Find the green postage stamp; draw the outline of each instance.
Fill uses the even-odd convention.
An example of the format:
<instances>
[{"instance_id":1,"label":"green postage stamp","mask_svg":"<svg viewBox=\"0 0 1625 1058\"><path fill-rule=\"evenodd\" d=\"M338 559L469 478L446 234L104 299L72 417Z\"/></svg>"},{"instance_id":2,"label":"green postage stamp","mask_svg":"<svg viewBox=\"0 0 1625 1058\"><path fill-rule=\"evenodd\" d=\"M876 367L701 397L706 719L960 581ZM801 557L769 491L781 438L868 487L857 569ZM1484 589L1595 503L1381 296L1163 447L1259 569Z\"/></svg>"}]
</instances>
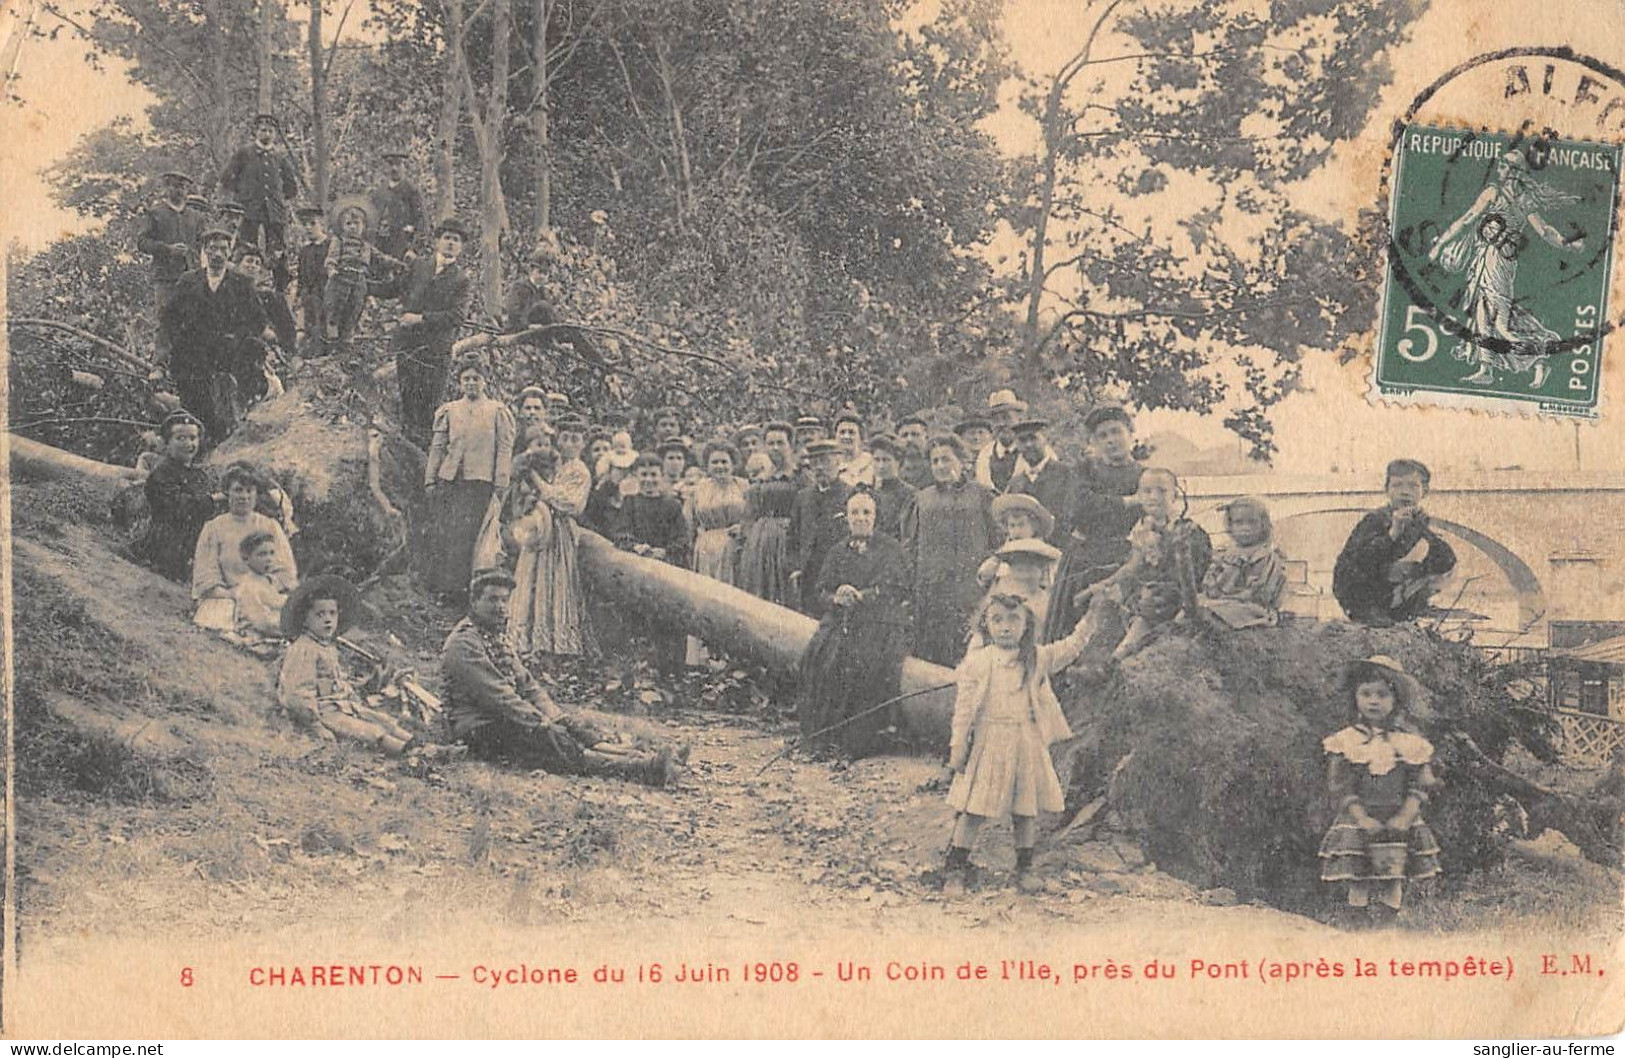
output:
<instances>
[{"instance_id":1,"label":"green postage stamp","mask_svg":"<svg viewBox=\"0 0 1625 1058\"><path fill-rule=\"evenodd\" d=\"M1602 357L1611 336L1607 302L1621 158L1621 146L1413 125L1403 131L1391 160L1390 244L1372 392L1381 400L1524 413L1594 418L1598 415Z\"/></svg>"}]
</instances>

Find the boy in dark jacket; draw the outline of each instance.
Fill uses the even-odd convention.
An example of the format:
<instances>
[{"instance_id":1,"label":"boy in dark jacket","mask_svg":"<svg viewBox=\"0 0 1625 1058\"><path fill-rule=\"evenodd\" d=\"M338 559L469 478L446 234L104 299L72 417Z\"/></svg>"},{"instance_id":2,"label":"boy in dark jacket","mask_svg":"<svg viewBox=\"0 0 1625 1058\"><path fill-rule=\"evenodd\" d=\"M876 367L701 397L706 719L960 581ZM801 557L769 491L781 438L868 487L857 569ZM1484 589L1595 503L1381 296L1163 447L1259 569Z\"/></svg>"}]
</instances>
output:
<instances>
[{"instance_id":1,"label":"boy in dark jacket","mask_svg":"<svg viewBox=\"0 0 1625 1058\"><path fill-rule=\"evenodd\" d=\"M1363 516L1348 538L1334 566L1333 592L1349 621L1383 627L1428 612L1431 599L1458 561L1452 549L1431 527L1421 503L1430 486L1431 473L1423 463L1410 459L1396 459L1387 465L1385 479L1388 504Z\"/></svg>"}]
</instances>

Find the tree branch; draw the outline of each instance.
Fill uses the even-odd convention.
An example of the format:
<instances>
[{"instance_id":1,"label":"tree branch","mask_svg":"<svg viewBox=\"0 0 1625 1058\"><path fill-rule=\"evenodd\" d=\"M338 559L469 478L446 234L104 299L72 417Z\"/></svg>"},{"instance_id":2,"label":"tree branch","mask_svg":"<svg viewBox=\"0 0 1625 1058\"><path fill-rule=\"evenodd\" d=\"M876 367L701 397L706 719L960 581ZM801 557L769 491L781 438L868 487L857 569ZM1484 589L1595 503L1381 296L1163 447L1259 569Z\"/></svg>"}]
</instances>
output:
<instances>
[{"instance_id":1,"label":"tree branch","mask_svg":"<svg viewBox=\"0 0 1625 1058\"><path fill-rule=\"evenodd\" d=\"M156 429L160 424L115 417L89 416L85 417L54 417L38 419L9 426L10 431L15 432L37 427L59 425L96 423L135 426L144 429Z\"/></svg>"},{"instance_id":2,"label":"tree branch","mask_svg":"<svg viewBox=\"0 0 1625 1058\"><path fill-rule=\"evenodd\" d=\"M1056 88L1064 92L1065 86L1085 67L1089 64L1089 59L1095 40L1108 19L1124 0L1111 0L1097 18L1081 50L1065 63L1056 76Z\"/></svg>"},{"instance_id":3,"label":"tree branch","mask_svg":"<svg viewBox=\"0 0 1625 1058\"><path fill-rule=\"evenodd\" d=\"M56 330L69 334L100 347L108 352L121 362L144 373L151 370L153 365L137 357L123 347L112 341L90 332L63 322L43 318L10 316L6 321L9 325L37 327Z\"/></svg>"},{"instance_id":4,"label":"tree branch","mask_svg":"<svg viewBox=\"0 0 1625 1058\"><path fill-rule=\"evenodd\" d=\"M323 71L324 81L331 73L333 65L339 50L339 43L345 23L354 5L355 0L349 0L339 19L335 30L333 42L328 51L327 57L323 65ZM323 0L309 0L313 3L321 3Z\"/></svg>"},{"instance_id":5,"label":"tree branch","mask_svg":"<svg viewBox=\"0 0 1625 1058\"><path fill-rule=\"evenodd\" d=\"M1304 50L1266 43L1229 45L1204 52L1181 53L1177 52L1141 52L1089 60L1082 66L1103 65L1120 62L1155 58L1192 60L1203 59L1253 48L1278 51L1290 54L1302 54Z\"/></svg>"}]
</instances>

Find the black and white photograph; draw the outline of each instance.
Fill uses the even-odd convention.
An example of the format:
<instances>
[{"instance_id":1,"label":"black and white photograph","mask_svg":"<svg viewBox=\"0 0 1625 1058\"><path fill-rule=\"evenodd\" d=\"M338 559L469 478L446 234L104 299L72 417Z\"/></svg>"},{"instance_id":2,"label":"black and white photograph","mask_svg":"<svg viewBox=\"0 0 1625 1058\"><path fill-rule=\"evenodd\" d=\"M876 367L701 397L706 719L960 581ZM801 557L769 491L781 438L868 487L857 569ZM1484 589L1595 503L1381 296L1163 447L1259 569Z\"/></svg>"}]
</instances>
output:
<instances>
[{"instance_id":1,"label":"black and white photograph","mask_svg":"<svg viewBox=\"0 0 1625 1058\"><path fill-rule=\"evenodd\" d=\"M14 1039L979 1038L1588 1038L1625 1023L1625 441L1619 174L1625 149L1625 9L1589 0L990 0L6 0L0 7L4 365L5 871L0 926L0 1031Z\"/></svg>"}]
</instances>

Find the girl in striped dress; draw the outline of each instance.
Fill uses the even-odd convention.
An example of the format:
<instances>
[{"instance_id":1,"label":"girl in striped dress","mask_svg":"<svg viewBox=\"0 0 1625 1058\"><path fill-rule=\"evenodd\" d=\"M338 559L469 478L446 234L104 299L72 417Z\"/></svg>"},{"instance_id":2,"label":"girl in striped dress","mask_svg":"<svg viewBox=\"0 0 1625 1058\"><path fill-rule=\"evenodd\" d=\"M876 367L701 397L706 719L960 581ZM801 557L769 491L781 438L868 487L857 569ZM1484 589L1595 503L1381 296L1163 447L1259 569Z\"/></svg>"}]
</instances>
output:
<instances>
[{"instance_id":1,"label":"girl in striped dress","mask_svg":"<svg viewBox=\"0 0 1625 1058\"><path fill-rule=\"evenodd\" d=\"M1347 885L1347 906L1390 917L1400 909L1405 882L1431 878L1439 873L1437 841L1421 814L1436 781L1431 765L1435 749L1427 739L1409 729L1403 718L1420 694L1420 685L1391 657L1376 655L1348 664L1340 674L1339 692L1347 697L1355 723L1322 740L1328 759L1328 784L1338 812L1319 849L1322 881Z\"/></svg>"}]
</instances>

